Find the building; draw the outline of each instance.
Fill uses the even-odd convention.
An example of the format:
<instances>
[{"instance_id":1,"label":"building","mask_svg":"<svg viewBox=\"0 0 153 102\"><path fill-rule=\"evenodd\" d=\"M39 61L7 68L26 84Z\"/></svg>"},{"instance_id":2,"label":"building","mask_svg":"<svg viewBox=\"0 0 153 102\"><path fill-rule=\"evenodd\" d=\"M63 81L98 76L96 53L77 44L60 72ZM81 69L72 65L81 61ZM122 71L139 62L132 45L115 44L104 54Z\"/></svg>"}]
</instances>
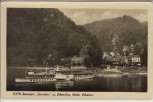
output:
<instances>
[{"instance_id":1,"label":"building","mask_svg":"<svg viewBox=\"0 0 153 102\"><path fill-rule=\"evenodd\" d=\"M141 65L141 63L140 56L138 55L131 55L132 63L132 65Z\"/></svg>"},{"instance_id":2,"label":"building","mask_svg":"<svg viewBox=\"0 0 153 102\"><path fill-rule=\"evenodd\" d=\"M113 56L106 56L102 59L104 59L103 63L106 64L112 64L112 60Z\"/></svg>"},{"instance_id":3,"label":"building","mask_svg":"<svg viewBox=\"0 0 153 102\"><path fill-rule=\"evenodd\" d=\"M112 56L105 56L104 61L103 63L107 65L121 65L136 66L140 66L141 64L141 60L139 55L131 55L127 56L121 55L116 55Z\"/></svg>"},{"instance_id":4,"label":"building","mask_svg":"<svg viewBox=\"0 0 153 102\"><path fill-rule=\"evenodd\" d=\"M139 55L128 55L130 56L126 56L125 59L125 63L128 65L136 65L140 66L141 64L141 59Z\"/></svg>"},{"instance_id":5,"label":"building","mask_svg":"<svg viewBox=\"0 0 153 102\"><path fill-rule=\"evenodd\" d=\"M108 52L104 52L103 55L103 59L104 59L103 63L107 65L119 65L134 66L141 66L141 60L140 56L135 54L135 51L134 46L132 43L131 46L125 46L123 47L123 51L124 55L123 55L118 54L120 53L116 54L114 52L110 52L110 55Z\"/></svg>"},{"instance_id":6,"label":"building","mask_svg":"<svg viewBox=\"0 0 153 102\"><path fill-rule=\"evenodd\" d=\"M71 60L71 69L74 70L79 70L86 69L86 67L84 65L84 59L85 58L81 57L74 56Z\"/></svg>"},{"instance_id":7,"label":"building","mask_svg":"<svg viewBox=\"0 0 153 102\"><path fill-rule=\"evenodd\" d=\"M124 61L124 56L120 55L115 55L113 56L107 56L104 58L105 64L117 65L121 65Z\"/></svg>"},{"instance_id":8,"label":"building","mask_svg":"<svg viewBox=\"0 0 153 102\"><path fill-rule=\"evenodd\" d=\"M84 62L84 58L75 56L71 59L71 62L72 66L82 66Z\"/></svg>"}]
</instances>

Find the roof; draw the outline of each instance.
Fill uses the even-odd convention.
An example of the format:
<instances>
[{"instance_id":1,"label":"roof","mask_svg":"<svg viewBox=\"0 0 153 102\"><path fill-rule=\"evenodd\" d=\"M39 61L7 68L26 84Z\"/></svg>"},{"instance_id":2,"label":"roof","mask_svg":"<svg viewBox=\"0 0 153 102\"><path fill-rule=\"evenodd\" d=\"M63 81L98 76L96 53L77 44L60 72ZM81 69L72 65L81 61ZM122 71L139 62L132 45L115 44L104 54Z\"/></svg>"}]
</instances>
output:
<instances>
[{"instance_id":1,"label":"roof","mask_svg":"<svg viewBox=\"0 0 153 102\"><path fill-rule=\"evenodd\" d=\"M120 55L115 55L114 58L116 58L116 61L120 61L124 59L124 56Z\"/></svg>"},{"instance_id":2,"label":"roof","mask_svg":"<svg viewBox=\"0 0 153 102\"><path fill-rule=\"evenodd\" d=\"M112 61L110 60L114 57L112 56L107 56L104 58L108 61Z\"/></svg>"},{"instance_id":3,"label":"roof","mask_svg":"<svg viewBox=\"0 0 153 102\"><path fill-rule=\"evenodd\" d=\"M117 55L113 56L107 56L104 58L108 61L120 61L124 59L124 56L120 55Z\"/></svg>"}]
</instances>

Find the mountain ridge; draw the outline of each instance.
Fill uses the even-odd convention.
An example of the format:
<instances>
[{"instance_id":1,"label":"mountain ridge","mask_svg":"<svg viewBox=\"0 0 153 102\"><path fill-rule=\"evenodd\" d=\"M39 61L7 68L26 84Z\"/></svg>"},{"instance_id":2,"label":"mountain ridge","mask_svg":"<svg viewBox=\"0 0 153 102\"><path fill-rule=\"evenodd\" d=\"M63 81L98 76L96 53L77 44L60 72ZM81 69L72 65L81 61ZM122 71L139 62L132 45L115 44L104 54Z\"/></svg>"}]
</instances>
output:
<instances>
[{"instance_id":1,"label":"mountain ridge","mask_svg":"<svg viewBox=\"0 0 153 102\"><path fill-rule=\"evenodd\" d=\"M137 20L136 19L126 15L122 16L124 17L120 17L106 20L97 21L90 24L88 24L84 25L85 29L92 33L94 35L99 39L100 43L107 43L105 42L110 43L107 45L111 47L111 49L107 49L106 47L102 48L104 47L102 46L106 44L102 44L101 47L102 50L109 51L113 50L113 45L112 47L113 43L112 45L113 38L115 38L117 36L125 38L125 37L121 36L123 35L127 37L127 38L131 38L132 39L133 37L133 41L130 41L130 44L126 39L122 39L122 38L120 39L125 41L125 43L122 43L126 45L135 44L136 42L144 37L146 38L147 30L148 29L145 29L142 23L141 23ZM108 41L108 42L106 41L102 41L105 40L105 37ZM121 42L123 42L122 40ZM138 39L137 38L138 36ZM121 49L121 46L120 47Z\"/></svg>"}]
</instances>

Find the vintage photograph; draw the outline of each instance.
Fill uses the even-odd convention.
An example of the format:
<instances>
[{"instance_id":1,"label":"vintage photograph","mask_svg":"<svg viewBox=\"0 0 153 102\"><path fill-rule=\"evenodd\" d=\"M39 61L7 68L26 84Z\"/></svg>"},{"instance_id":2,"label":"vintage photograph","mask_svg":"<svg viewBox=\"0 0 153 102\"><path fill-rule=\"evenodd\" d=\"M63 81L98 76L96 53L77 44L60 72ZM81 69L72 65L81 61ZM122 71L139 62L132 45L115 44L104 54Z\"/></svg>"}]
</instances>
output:
<instances>
[{"instance_id":1,"label":"vintage photograph","mask_svg":"<svg viewBox=\"0 0 153 102\"><path fill-rule=\"evenodd\" d=\"M148 41L148 14L146 9L107 9L61 8L7 8L7 25L6 27L7 31L6 35L7 41L6 46L7 44L7 57L6 91L51 91L96 92L148 92L147 83L147 77Z\"/></svg>"}]
</instances>

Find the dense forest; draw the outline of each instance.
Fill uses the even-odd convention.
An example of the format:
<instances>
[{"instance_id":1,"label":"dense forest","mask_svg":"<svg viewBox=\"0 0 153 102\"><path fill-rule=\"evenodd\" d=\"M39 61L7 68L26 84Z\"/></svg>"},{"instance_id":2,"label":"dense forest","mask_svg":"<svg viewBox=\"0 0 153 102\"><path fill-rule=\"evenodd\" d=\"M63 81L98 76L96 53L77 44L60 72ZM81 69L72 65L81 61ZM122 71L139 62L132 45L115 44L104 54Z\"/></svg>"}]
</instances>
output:
<instances>
[{"instance_id":1,"label":"dense forest","mask_svg":"<svg viewBox=\"0 0 153 102\"><path fill-rule=\"evenodd\" d=\"M82 55L87 57L87 61L88 63L88 59L92 60L90 64L94 64L96 65L98 64L96 60L94 62L94 59L101 58L101 51L99 45L95 36L86 31L84 27L75 25L75 23L65 16L62 12L57 9L31 9L33 8L25 9L19 9L9 8L7 12L7 60L8 66L46 66L46 65L50 66L54 65L59 64L61 63L61 59L65 58L69 58L74 56L78 56Z\"/></svg>"},{"instance_id":2,"label":"dense forest","mask_svg":"<svg viewBox=\"0 0 153 102\"><path fill-rule=\"evenodd\" d=\"M141 56L142 64L146 66L147 64L147 31L148 25L147 27L147 22L144 22L142 23L135 19L129 16L125 15L122 17L115 18L113 19L109 19L100 21L92 22L94 23L84 25L84 27L94 35L96 36L100 44L100 47L103 52L106 51L107 52L113 51L116 53L124 54L123 53L123 46L129 46L132 44L134 44L135 48L135 53Z\"/></svg>"}]
</instances>

